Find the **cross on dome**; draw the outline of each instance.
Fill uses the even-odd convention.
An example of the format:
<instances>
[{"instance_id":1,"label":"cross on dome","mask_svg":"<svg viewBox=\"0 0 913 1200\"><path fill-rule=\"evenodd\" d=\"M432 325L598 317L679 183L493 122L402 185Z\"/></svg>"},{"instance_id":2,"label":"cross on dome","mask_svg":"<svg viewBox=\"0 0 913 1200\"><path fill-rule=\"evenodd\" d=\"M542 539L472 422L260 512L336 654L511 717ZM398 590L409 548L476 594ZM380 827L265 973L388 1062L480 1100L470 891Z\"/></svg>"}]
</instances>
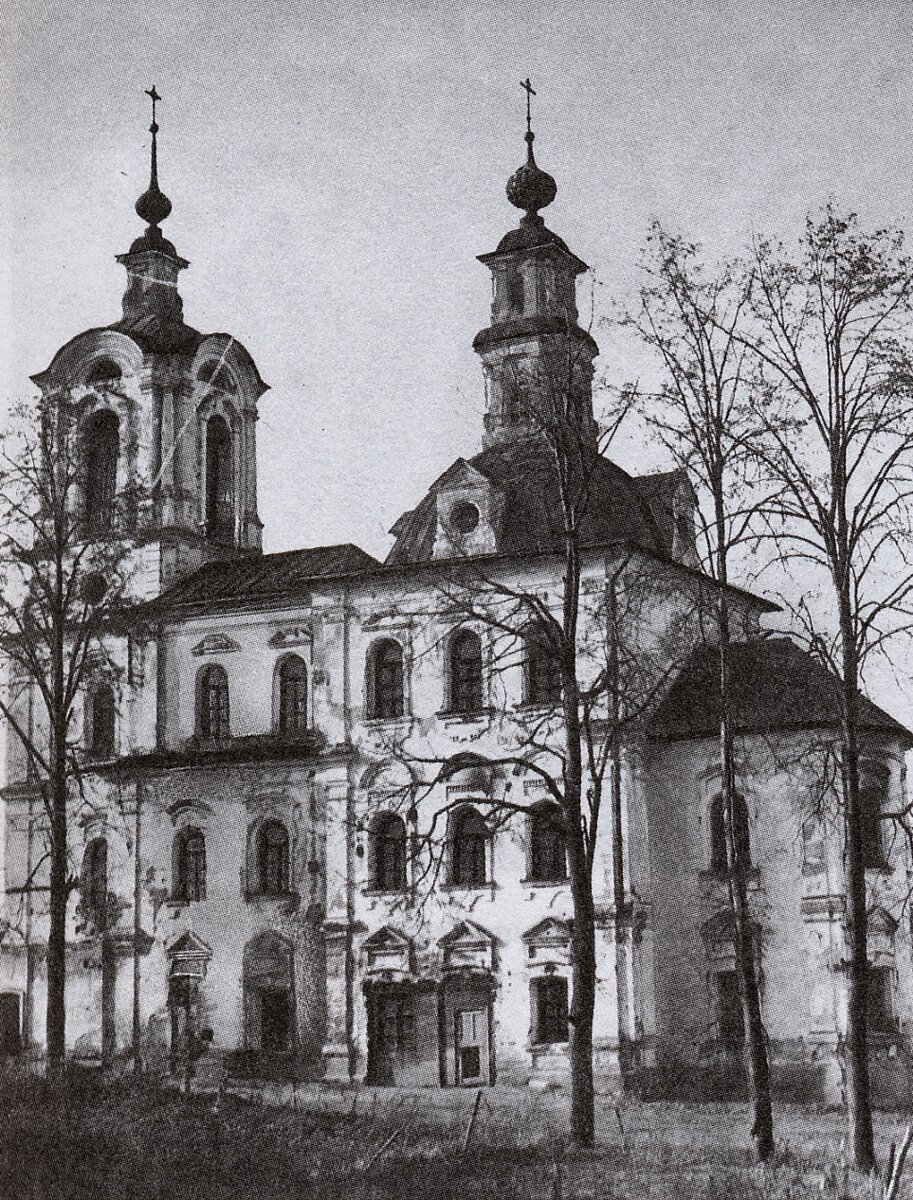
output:
<instances>
[{"instance_id":1,"label":"cross on dome","mask_svg":"<svg viewBox=\"0 0 913 1200\"><path fill-rule=\"evenodd\" d=\"M537 212L551 203L557 194L557 186L553 177L539 168L535 161L533 150L534 134L531 127L531 97L537 94L528 78L519 84L526 93L526 108L527 130L524 136L527 146L527 161L509 179L506 189L508 199L515 206L526 211L521 223L538 225L544 222Z\"/></svg>"}]
</instances>

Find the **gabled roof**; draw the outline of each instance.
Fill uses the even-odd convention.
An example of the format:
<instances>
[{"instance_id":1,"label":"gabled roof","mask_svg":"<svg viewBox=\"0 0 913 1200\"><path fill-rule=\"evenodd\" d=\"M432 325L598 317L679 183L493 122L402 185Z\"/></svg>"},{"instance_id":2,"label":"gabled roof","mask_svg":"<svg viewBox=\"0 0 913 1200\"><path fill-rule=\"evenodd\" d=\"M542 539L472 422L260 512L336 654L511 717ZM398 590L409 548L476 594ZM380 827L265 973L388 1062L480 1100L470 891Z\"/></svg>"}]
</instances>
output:
<instances>
[{"instance_id":1,"label":"gabled roof","mask_svg":"<svg viewBox=\"0 0 913 1200\"><path fill-rule=\"evenodd\" d=\"M147 611L166 611L197 608L216 609L221 604L233 604L239 601L259 603L295 594L297 589L306 589L308 584L325 578L358 574L381 567L379 562L354 544L347 543L254 556L215 560L204 564L190 575L176 583L148 605Z\"/></svg>"},{"instance_id":2,"label":"gabled roof","mask_svg":"<svg viewBox=\"0 0 913 1200\"><path fill-rule=\"evenodd\" d=\"M561 548L563 526L557 480L548 448L533 439L519 439L514 442L492 446L468 461L469 466L488 479L505 497L499 541L499 553L506 555L556 551ZM671 550L671 534L664 533L642 494L642 485L610 460L600 457L595 474L590 511L583 523L582 542L585 547L623 542L634 544L654 553L668 555ZM436 490L466 462L458 459L440 478L415 509L403 515L392 529L397 539L386 560L387 565L400 565L431 561L437 524Z\"/></svg>"},{"instance_id":3,"label":"gabled roof","mask_svg":"<svg viewBox=\"0 0 913 1200\"><path fill-rule=\"evenodd\" d=\"M736 644L731 647L730 670L732 699L736 733L757 733L837 727L838 720L836 679L823 665L787 637L779 637ZM654 716L649 735L656 740L676 740L718 736L721 712L717 647L707 646L694 650ZM860 727L865 731L891 734L913 747L913 733L864 696L860 695L859 711Z\"/></svg>"}]
</instances>

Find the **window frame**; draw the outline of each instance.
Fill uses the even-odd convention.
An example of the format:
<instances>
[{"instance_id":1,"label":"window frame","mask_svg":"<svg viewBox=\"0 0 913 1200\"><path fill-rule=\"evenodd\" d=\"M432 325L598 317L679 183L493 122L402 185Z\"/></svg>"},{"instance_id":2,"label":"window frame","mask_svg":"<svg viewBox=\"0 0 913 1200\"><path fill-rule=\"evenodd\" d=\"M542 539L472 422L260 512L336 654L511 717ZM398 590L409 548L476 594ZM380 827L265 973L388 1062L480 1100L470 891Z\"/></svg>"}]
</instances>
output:
<instances>
[{"instance_id":1,"label":"window frame","mask_svg":"<svg viewBox=\"0 0 913 1200\"><path fill-rule=\"evenodd\" d=\"M291 894L291 839L285 823L278 818L270 817L260 823L255 832L255 841L254 845L257 889L255 894L266 897L279 897ZM273 881L270 877L273 870L268 857L273 853L277 853L281 856L279 860L279 869L274 875L278 886L273 887ZM282 836L271 843L267 840L273 832Z\"/></svg>"},{"instance_id":2,"label":"window frame","mask_svg":"<svg viewBox=\"0 0 913 1200\"><path fill-rule=\"evenodd\" d=\"M86 730L86 749L89 756L94 759L110 759L116 754L116 701L113 687L103 680L91 686L88 695ZM107 720L104 730L99 730L100 713L105 713ZM104 699L105 704L99 705L99 699Z\"/></svg>"},{"instance_id":3,"label":"window frame","mask_svg":"<svg viewBox=\"0 0 913 1200\"><path fill-rule=\"evenodd\" d=\"M742 1052L745 1044L746 1034L738 973L735 968L714 972L714 999L719 1043L729 1052L734 1054ZM739 1018L736 1023L736 1012Z\"/></svg>"},{"instance_id":4,"label":"window frame","mask_svg":"<svg viewBox=\"0 0 913 1200\"><path fill-rule=\"evenodd\" d=\"M178 830L175 836L173 898L186 903L200 902L207 900L207 866L206 839L204 831L197 826L187 825ZM189 870L190 862L190 843L199 838L202 853L196 856L199 860L193 873Z\"/></svg>"},{"instance_id":5,"label":"window frame","mask_svg":"<svg viewBox=\"0 0 913 1200\"><path fill-rule=\"evenodd\" d=\"M221 412L213 412L206 419L204 425L204 460L203 483L204 519L206 536L221 543L233 544L235 539L235 442L230 422Z\"/></svg>"},{"instance_id":6,"label":"window frame","mask_svg":"<svg viewBox=\"0 0 913 1200\"><path fill-rule=\"evenodd\" d=\"M103 835L92 838L84 850L80 880L80 893L82 911L87 920L91 920L99 930L105 930L107 923L107 905L109 877L108 863L109 849L107 838Z\"/></svg>"},{"instance_id":7,"label":"window frame","mask_svg":"<svg viewBox=\"0 0 913 1200\"><path fill-rule=\"evenodd\" d=\"M568 878L567 849L567 841L563 818L559 807L554 801L544 800L534 805L529 812L529 858L527 882L565 884ZM546 868L555 864L559 854L555 847L560 842L561 851L560 856L562 865L559 873L546 872ZM554 845L550 846L547 853L542 844L543 832L554 839ZM553 815L557 820L550 819Z\"/></svg>"},{"instance_id":8,"label":"window frame","mask_svg":"<svg viewBox=\"0 0 913 1200\"><path fill-rule=\"evenodd\" d=\"M562 686L560 668L547 644L545 636L541 630L533 629L525 632L523 645L524 687L524 703L531 706L544 707L553 707L560 703L562 694ZM543 671L543 663L547 665Z\"/></svg>"},{"instance_id":9,"label":"window frame","mask_svg":"<svg viewBox=\"0 0 913 1200\"><path fill-rule=\"evenodd\" d=\"M408 835L406 824L397 813L387 812L379 815L373 824L370 835L369 884L372 891L391 893L401 893L408 890L408 872L407 861ZM391 846L396 846L392 870L388 856ZM396 834L390 832L395 824Z\"/></svg>"},{"instance_id":10,"label":"window frame","mask_svg":"<svg viewBox=\"0 0 913 1200\"><path fill-rule=\"evenodd\" d=\"M310 682L307 664L300 655L291 653L281 657L276 666L276 716L275 729L278 734L288 737L302 736L309 730L310 704ZM303 695L300 691L290 698L289 691L293 684L297 686L303 684ZM290 675L291 670L298 672L297 676ZM288 720L290 707L292 711L292 719Z\"/></svg>"},{"instance_id":11,"label":"window frame","mask_svg":"<svg viewBox=\"0 0 913 1200\"><path fill-rule=\"evenodd\" d=\"M406 715L405 674L405 657L403 645L395 638L385 637L373 642L368 654L367 704L369 720L396 720ZM388 654L395 650L394 656Z\"/></svg>"},{"instance_id":12,"label":"window frame","mask_svg":"<svg viewBox=\"0 0 913 1200\"><path fill-rule=\"evenodd\" d=\"M230 689L227 671L221 663L209 663L200 669L198 677L196 723L198 737L204 742L220 742L231 738L231 718ZM217 727L213 728L212 717L214 709L212 701L213 696L222 697L215 706ZM218 680L218 686L214 686L212 680Z\"/></svg>"},{"instance_id":13,"label":"window frame","mask_svg":"<svg viewBox=\"0 0 913 1200\"><path fill-rule=\"evenodd\" d=\"M455 715L471 716L484 710L485 700L484 650L481 635L471 628L464 627L455 631L449 641L447 659L447 680L448 684L447 713ZM478 652L470 657L460 653L460 648L467 645L472 641Z\"/></svg>"},{"instance_id":14,"label":"window frame","mask_svg":"<svg viewBox=\"0 0 913 1200\"><path fill-rule=\"evenodd\" d=\"M451 821L450 844L450 887L469 889L487 887L491 885L489 865L489 849L491 833L484 815L473 804L467 804L454 813ZM470 822L477 823L478 829L467 838L465 827Z\"/></svg>"},{"instance_id":15,"label":"window frame","mask_svg":"<svg viewBox=\"0 0 913 1200\"><path fill-rule=\"evenodd\" d=\"M108 406L96 409L86 417L81 432L83 461L84 465L83 516L85 528L89 535L102 535L111 533L115 527L118 476L121 456L121 423L117 413Z\"/></svg>"}]
</instances>

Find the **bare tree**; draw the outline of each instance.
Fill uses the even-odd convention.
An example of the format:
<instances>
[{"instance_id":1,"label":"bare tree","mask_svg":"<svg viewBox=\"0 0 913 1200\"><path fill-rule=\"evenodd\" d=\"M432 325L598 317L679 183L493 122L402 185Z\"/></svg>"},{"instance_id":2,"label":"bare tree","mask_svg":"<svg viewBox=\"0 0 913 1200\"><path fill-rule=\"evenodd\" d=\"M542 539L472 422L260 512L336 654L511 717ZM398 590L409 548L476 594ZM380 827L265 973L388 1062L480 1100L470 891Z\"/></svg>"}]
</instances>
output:
<instances>
[{"instance_id":1,"label":"bare tree","mask_svg":"<svg viewBox=\"0 0 913 1200\"><path fill-rule=\"evenodd\" d=\"M759 1160L769 1159L774 1147L769 1061L759 993L754 925L749 903L738 818L734 752L735 726L730 683L732 630L729 589L733 555L745 544L759 515L759 494L753 486L754 462L750 452L750 418L745 391L749 354L737 335L750 294L744 282L729 268L712 278L702 268L697 247L653 224L643 265L648 278L641 289L639 308L626 321L658 356L662 370L661 389L647 398L646 419L678 466L685 469L705 504L697 507L698 529L697 547L702 570L715 582L708 636L718 655L720 707L719 752L726 846L726 875L746 1036L746 1066L753 1111L752 1132Z\"/></svg>"},{"instance_id":2,"label":"bare tree","mask_svg":"<svg viewBox=\"0 0 913 1200\"><path fill-rule=\"evenodd\" d=\"M746 323L739 336L755 362L752 392L760 436L752 440L753 453L777 491L768 508L769 534L785 567L802 573L801 600L790 607L811 648L832 674L839 718L840 782L845 845L848 1018L846 1057L849 1120L854 1159L863 1170L874 1166L867 1044L867 903L860 764L862 744L860 686L873 657L909 634L913 615L913 265L904 253L902 235L895 230L864 231L856 217L831 205L809 218L796 255L789 255L781 244L757 240L750 258L751 291ZM823 594L817 604L812 598L819 583Z\"/></svg>"},{"instance_id":3,"label":"bare tree","mask_svg":"<svg viewBox=\"0 0 913 1200\"><path fill-rule=\"evenodd\" d=\"M601 435L593 418L589 380L571 337L560 337L552 359L514 380L528 434L512 448L513 469L545 493L557 516L554 545L544 549L538 568L475 558L455 534L452 556L439 562L434 616L439 627L470 621L488 632L494 672L528 662L531 646L554 683L550 699L539 713L498 713L502 751L482 758L505 773L523 771L540 783L553 806L565 845L573 915L570 951L572 993L570 1014L571 1136L577 1145L592 1145L594 1133L593 1021L596 992L597 897L603 904L602 880L594 877L601 823L610 820L613 846L613 917L619 968L627 973L632 907L629 881L625 880L622 832L622 748L635 740L683 661L681 625L692 619L698 604L684 599L681 568L633 543L600 544L592 538L593 510L610 467L602 455L629 407L628 396L618 401ZM471 755L443 761L412 738L388 749L411 769L413 781L404 800L415 814L417 796L427 796ZM434 819L421 833L412 819L413 843L428 872L428 894L442 862L441 821L445 823L453 804L435 800ZM490 798L489 830L530 813L529 805L509 792ZM633 1031L620 1028L623 1066ZM628 1022L626 994L619 1006L620 1025ZM542 588L542 563L548 562L549 586Z\"/></svg>"},{"instance_id":4,"label":"bare tree","mask_svg":"<svg viewBox=\"0 0 913 1200\"><path fill-rule=\"evenodd\" d=\"M30 776L41 796L48 824L49 886L49 928L47 954L47 1049L50 1072L58 1075L65 1056L65 963L67 902L78 879L71 869L69 835L70 806L80 800L83 762L74 725L81 692L94 671L114 677L117 671L105 648L103 635L112 629L125 580L125 550L117 531L113 499L104 497L105 510L97 505L94 537L86 535L85 470L86 455L76 409L65 394L17 409L0 445L0 637L7 685L0 697L0 712L26 751ZM21 688L33 691L40 716L31 722L22 719Z\"/></svg>"}]
</instances>

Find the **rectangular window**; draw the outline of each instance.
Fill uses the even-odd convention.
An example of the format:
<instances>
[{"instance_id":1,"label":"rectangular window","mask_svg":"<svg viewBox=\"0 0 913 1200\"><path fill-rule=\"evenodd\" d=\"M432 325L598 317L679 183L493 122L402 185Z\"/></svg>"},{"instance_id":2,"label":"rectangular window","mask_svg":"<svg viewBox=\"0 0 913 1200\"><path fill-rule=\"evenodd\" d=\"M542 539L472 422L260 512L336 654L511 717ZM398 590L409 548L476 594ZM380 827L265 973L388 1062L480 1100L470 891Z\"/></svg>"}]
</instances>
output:
<instances>
[{"instance_id":1,"label":"rectangular window","mask_svg":"<svg viewBox=\"0 0 913 1200\"><path fill-rule=\"evenodd\" d=\"M532 981L532 996L534 1012L534 1038L537 1043L560 1043L567 1042L569 1038L568 1015L568 983L565 978L557 976L547 976Z\"/></svg>"},{"instance_id":2,"label":"rectangular window","mask_svg":"<svg viewBox=\"0 0 913 1200\"><path fill-rule=\"evenodd\" d=\"M730 1050L739 1050L744 1043L744 1027L743 1012L738 977L735 971L725 971L716 975L717 1001L717 1016L720 1042Z\"/></svg>"},{"instance_id":3,"label":"rectangular window","mask_svg":"<svg viewBox=\"0 0 913 1200\"><path fill-rule=\"evenodd\" d=\"M877 868L885 865L885 842L882 815L882 811L886 798L888 780L887 773L872 769L860 773L859 796L860 814L860 830L864 865L868 868Z\"/></svg>"}]
</instances>

